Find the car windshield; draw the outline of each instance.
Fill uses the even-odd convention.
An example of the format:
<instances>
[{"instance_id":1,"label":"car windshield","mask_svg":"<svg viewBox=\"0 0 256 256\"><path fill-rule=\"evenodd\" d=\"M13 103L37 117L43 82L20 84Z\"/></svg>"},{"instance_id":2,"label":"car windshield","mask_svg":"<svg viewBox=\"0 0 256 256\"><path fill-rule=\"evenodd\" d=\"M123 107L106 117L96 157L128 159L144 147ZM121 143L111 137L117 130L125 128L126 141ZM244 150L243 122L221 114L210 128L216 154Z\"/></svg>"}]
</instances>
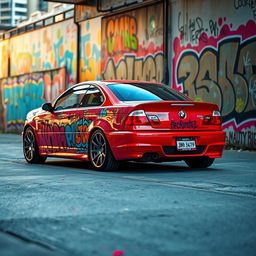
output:
<instances>
[{"instance_id":1,"label":"car windshield","mask_svg":"<svg viewBox=\"0 0 256 256\"><path fill-rule=\"evenodd\" d=\"M109 88L115 95L120 101L175 101L189 101L189 99L185 97L180 93L172 89L171 89L164 85L147 83L138 83L130 84L120 83L117 83L113 84L109 84L108 86Z\"/></svg>"}]
</instances>

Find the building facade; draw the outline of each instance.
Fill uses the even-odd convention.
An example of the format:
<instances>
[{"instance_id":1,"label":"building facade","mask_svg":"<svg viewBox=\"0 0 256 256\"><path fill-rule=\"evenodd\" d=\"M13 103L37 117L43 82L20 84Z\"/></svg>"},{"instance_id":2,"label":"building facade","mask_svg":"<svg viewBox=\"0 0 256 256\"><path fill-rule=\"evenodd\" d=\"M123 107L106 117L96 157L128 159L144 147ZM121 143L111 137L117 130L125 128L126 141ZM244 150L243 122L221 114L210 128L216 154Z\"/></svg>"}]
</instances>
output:
<instances>
[{"instance_id":1,"label":"building facade","mask_svg":"<svg viewBox=\"0 0 256 256\"><path fill-rule=\"evenodd\" d=\"M32 0L28 1L28 13L29 15L37 11L46 12L48 11L48 3L46 1L40 0L35 0L31 1Z\"/></svg>"},{"instance_id":2,"label":"building facade","mask_svg":"<svg viewBox=\"0 0 256 256\"><path fill-rule=\"evenodd\" d=\"M28 14L28 1L26 0L1 0L0 5L0 24L3 28L4 26L9 27L15 27L18 21L21 20L26 19Z\"/></svg>"}]
</instances>

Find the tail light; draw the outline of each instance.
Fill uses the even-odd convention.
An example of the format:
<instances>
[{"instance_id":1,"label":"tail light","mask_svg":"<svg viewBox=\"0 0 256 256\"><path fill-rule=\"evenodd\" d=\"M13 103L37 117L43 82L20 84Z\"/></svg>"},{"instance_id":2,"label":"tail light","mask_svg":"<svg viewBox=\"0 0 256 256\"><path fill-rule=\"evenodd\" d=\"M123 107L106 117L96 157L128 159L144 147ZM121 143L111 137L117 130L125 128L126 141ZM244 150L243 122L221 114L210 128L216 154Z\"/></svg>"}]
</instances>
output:
<instances>
[{"instance_id":1,"label":"tail light","mask_svg":"<svg viewBox=\"0 0 256 256\"><path fill-rule=\"evenodd\" d=\"M212 115L204 116L203 123L205 125L221 125L222 123L221 115L219 111L213 111Z\"/></svg>"},{"instance_id":2,"label":"tail light","mask_svg":"<svg viewBox=\"0 0 256 256\"><path fill-rule=\"evenodd\" d=\"M152 126L156 125L160 125L160 121L157 115L147 115L148 119L149 119L150 123Z\"/></svg>"},{"instance_id":3,"label":"tail light","mask_svg":"<svg viewBox=\"0 0 256 256\"><path fill-rule=\"evenodd\" d=\"M136 110L132 112L128 115L128 116L125 122L125 125L128 126L134 126L139 125L137 126L144 125L150 125L149 121L144 111L145 110Z\"/></svg>"}]
</instances>

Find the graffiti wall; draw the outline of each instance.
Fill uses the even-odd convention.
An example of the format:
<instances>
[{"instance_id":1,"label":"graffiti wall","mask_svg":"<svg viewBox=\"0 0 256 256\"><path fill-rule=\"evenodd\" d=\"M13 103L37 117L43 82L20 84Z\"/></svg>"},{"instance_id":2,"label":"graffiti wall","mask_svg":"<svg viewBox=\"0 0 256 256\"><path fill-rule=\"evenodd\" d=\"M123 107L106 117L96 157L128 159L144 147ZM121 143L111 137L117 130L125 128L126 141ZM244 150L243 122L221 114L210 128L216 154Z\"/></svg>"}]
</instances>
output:
<instances>
[{"instance_id":1,"label":"graffiti wall","mask_svg":"<svg viewBox=\"0 0 256 256\"><path fill-rule=\"evenodd\" d=\"M163 4L158 4L152 6L141 8L115 16L107 17L102 19L102 28L101 32L102 38L101 63L102 79L116 79L139 80L156 81L161 82L163 79L163 27Z\"/></svg>"},{"instance_id":2,"label":"graffiti wall","mask_svg":"<svg viewBox=\"0 0 256 256\"><path fill-rule=\"evenodd\" d=\"M66 67L67 73L67 85L69 86L75 83L77 78L76 74L77 68L77 28L72 19L58 23L14 37L10 38L10 64L11 76L15 76L27 73L59 68L62 67Z\"/></svg>"},{"instance_id":3,"label":"graffiti wall","mask_svg":"<svg viewBox=\"0 0 256 256\"><path fill-rule=\"evenodd\" d=\"M217 6L215 0L209 0L205 1L199 0L188 1L180 0L172 4L172 10L177 10L172 15L172 20L171 18L173 39L170 46L172 50L172 87L187 94L194 100L212 102L218 104L223 117L223 126L227 133L227 143L235 146L249 148L256 148L256 33L256 18L252 5L247 5L250 1L229 0L224 2Z\"/></svg>"},{"instance_id":4,"label":"graffiti wall","mask_svg":"<svg viewBox=\"0 0 256 256\"><path fill-rule=\"evenodd\" d=\"M9 40L3 40L5 41L0 41L0 73L0 78L7 77L8 77L9 61Z\"/></svg>"},{"instance_id":5,"label":"graffiti wall","mask_svg":"<svg viewBox=\"0 0 256 256\"><path fill-rule=\"evenodd\" d=\"M0 132L3 132L4 131L4 127L5 123L4 124L5 116L4 117L5 114L3 100L3 93L2 86L2 82L0 79Z\"/></svg>"},{"instance_id":6,"label":"graffiti wall","mask_svg":"<svg viewBox=\"0 0 256 256\"><path fill-rule=\"evenodd\" d=\"M32 110L41 106L45 102L49 102L53 101L56 97L66 89L65 82L66 77L66 73L65 68L55 70L43 72L32 73L19 76L11 77L0 80L1 90L0 97L0 108L1 114L0 121L1 123L0 128L4 131L21 131L23 127L26 116L27 113Z\"/></svg>"},{"instance_id":7,"label":"graffiti wall","mask_svg":"<svg viewBox=\"0 0 256 256\"><path fill-rule=\"evenodd\" d=\"M100 80L101 74L101 17L97 18L86 21L80 23L80 60L79 73L80 71L79 78L80 82L85 81Z\"/></svg>"}]
</instances>

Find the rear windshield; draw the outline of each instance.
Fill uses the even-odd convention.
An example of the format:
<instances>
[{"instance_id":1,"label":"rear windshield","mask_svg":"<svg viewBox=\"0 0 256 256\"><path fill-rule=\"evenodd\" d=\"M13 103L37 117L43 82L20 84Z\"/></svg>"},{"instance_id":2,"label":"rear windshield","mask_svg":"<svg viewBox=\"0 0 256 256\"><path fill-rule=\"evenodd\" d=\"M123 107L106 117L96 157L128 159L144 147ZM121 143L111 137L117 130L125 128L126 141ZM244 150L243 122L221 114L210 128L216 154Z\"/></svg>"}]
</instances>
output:
<instances>
[{"instance_id":1,"label":"rear windshield","mask_svg":"<svg viewBox=\"0 0 256 256\"><path fill-rule=\"evenodd\" d=\"M146 83L148 84L137 84L139 83L133 84L118 83L114 84L109 84L108 86L110 89L120 101L175 101L190 101L180 93L172 89L171 89L164 85L154 84Z\"/></svg>"}]
</instances>

